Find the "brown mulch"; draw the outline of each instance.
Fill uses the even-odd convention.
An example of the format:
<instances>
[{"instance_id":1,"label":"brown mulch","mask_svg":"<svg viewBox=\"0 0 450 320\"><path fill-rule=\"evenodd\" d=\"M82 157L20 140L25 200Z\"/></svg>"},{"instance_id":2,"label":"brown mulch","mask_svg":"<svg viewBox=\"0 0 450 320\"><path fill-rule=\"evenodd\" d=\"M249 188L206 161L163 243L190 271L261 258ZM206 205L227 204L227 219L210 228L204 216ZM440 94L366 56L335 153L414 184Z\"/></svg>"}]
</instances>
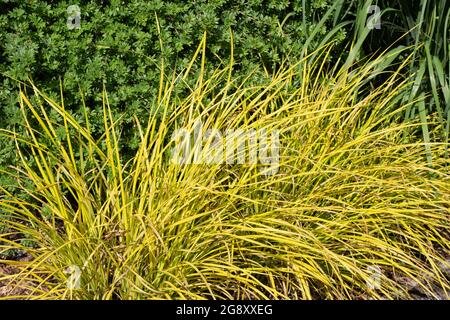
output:
<instances>
[{"instance_id":1,"label":"brown mulch","mask_svg":"<svg viewBox=\"0 0 450 320\"><path fill-rule=\"evenodd\" d=\"M17 281L7 280L1 280L5 276L17 274L20 270L18 268L8 265L2 264L0 263L0 298L19 296L26 296L31 294L31 291L22 287L25 285L29 286L29 283L22 283L21 285L17 285ZM31 261L32 257L26 254L23 258L18 259L18 261Z\"/></svg>"}]
</instances>

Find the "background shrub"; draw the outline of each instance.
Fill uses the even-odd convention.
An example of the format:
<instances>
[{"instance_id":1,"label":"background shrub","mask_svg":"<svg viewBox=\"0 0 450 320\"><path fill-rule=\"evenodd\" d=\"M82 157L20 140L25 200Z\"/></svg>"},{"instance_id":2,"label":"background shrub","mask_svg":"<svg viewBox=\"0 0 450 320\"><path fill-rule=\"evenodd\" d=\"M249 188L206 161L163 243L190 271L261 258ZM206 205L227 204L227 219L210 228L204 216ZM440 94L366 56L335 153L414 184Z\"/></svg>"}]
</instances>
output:
<instances>
[{"instance_id":1,"label":"background shrub","mask_svg":"<svg viewBox=\"0 0 450 320\"><path fill-rule=\"evenodd\" d=\"M77 111L79 103L79 88L89 98L101 100L101 96L93 94L102 91L103 83L110 94L110 100L114 111L124 114L123 121L129 123L133 115L140 116L148 114L152 99L158 90L159 74L158 66L162 56L170 66L182 68L191 58L205 30L208 32L208 57L210 69L215 69L222 59L228 59L230 55L230 30L234 31L235 59L240 62L237 68L246 71L262 64L271 71L288 52L299 52L310 33L332 4L332 0L307 1L304 8L301 1L256 0L248 1L164 1L159 0L147 1L8 1L2 0L2 13L0 17L0 72L19 80L33 79L35 83L55 96L59 96L59 80L64 86L66 104ZM20 122L16 104L17 86L11 79L3 78L3 89L0 94L1 108L0 127ZM70 30L67 26L67 7L74 4L80 5L81 13L81 28ZM329 30L326 24L316 34L325 35ZM341 40L345 37L342 31L336 37ZM159 35L155 14L161 26ZM93 115L93 126L99 125ZM164 45L161 51L159 38ZM317 44L312 40L311 47Z\"/></svg>"}]
</instances>

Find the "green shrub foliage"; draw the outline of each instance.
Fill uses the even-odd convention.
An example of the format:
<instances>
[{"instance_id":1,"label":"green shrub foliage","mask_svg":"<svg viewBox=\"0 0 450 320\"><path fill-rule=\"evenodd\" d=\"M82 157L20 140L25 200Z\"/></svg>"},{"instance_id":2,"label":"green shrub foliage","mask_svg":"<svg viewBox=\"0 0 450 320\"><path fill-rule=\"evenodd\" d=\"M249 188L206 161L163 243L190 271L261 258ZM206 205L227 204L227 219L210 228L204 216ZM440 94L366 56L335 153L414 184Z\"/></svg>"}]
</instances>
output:
<instances>
[{"instance_id":1,"label":"green shrub foliage","mask_svg":"<svg viewBox=\"0 0 450 320\"><path fill-rule=\"evenodd\" d=\"M125 114L124 121L129 121L132 115L140 116L146 113L158 87L159 73L158 66L162 56L170 66L183 66L192 56L205 30L208 35L208 65L210 69L217 67L221 60L230 58L230 30L234 31L235 55L239 70L246 71L263 63L269 70L281 62L286 53L299 51L313 28L334 1L328 0L306 1L304 8L302 1L259 0L171 1L154 0L146 1L34 1L30 0L10 1L2 0L0 23L0 72L19 80L25 80L30 76L36 84L43 86L55 95L59 94L59 80L63 81L66 99L76 100L80 89L88 97L101 90L104 83L110 95L110 101L114 108ZM11 79L3 78L0 96L2 103L2 125L16 123L19 118L14 107L16 98L17 86ZM70 29L67 25L68 14L66 9L71 5L78 5L81 11L80 28ZM324 35L328 31L325 25L318 35ZM158 18L160 26L160 37L157 25ZM164 45L161 50L159 38Z\"/></svg>"}]
</instances>

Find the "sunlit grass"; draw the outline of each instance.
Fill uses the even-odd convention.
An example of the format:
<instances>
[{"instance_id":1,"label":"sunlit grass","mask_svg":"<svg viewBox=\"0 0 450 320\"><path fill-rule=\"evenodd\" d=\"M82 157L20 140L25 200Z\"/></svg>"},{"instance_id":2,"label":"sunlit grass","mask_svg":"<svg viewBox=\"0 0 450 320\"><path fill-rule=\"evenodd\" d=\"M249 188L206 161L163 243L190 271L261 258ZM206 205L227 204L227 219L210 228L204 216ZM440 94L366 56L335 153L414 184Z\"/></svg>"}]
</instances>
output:
<instances>
[{"instance_id":1,"label":"sunlit grass","mask_svg":"<svg viewBox=\"0 0 450 320\"><path fill-rule=\"evenodd\" d=\"M35 259L30 262L0 261L20 267L21 273L2 277L30 290L34 298L119 299L188 299L207 298L220 299L409 298L410 294L402 279L408 278L433 297L438 287L448 291L450 284L437 266L444 262L440 251L449 249L450 178L447 159L437 156L431 166L427 163L423 142L403 142L404 125L398 122L407 106L397 106L403 92L410 84L395 73L381 86L368 91L366 80L382 61L378 60L350 72L346 68L332 73L323 69L324 51L309 62L307 57L297 65L274 74L265 87L246 86L246 79L233 79L231 67L219 70L206 79L201 77L188 96L173 96L173 87L179 78L163 78L158 103L159 114L149 118L147 127L135 126L141 137L141 145L131 161L124 163L119 146L128 143L120 138L120 131L111 115L106 92L103 107L105 133L99 139L91 135L88 118L83 125L64 109L64 105L50 99L33 86L33 95L21 92L21 107L25 121L26 136L4 131L4 135L15 140L22 164L10 173L30 198L20 198L0 185L0 209L11 217L5 224L10 232L1 237L1 251L13 248L27 251ZM170 161L172 132L181 127L191 131L199 119L207 128L248 130L265 128L269 132L280 132L280 157L275 174L267 174L264 164L175 164ZM80 289L67 288L69 266L79 266L81 273ZM383 270L379 288L372 289L367 286L373 266ZM12 234L32 239L35 246L30 248L10 239ZM428 148L436 155L444 154L445 145L428 143ZM62 120L57 124L49 120L49 112L57 112Z\"/></svg>"}]
</instances>

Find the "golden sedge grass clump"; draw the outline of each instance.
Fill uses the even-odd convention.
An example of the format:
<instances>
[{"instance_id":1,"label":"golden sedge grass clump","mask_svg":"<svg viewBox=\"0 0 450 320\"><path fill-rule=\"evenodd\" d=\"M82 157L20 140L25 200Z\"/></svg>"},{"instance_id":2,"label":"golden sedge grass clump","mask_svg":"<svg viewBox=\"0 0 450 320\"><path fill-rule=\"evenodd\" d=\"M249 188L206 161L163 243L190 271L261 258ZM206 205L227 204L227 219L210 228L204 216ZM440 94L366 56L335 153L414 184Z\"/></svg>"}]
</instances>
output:
<instances>
[{"instance_id":1,"label":"golden sedge grass clump","mask_svg":"<svg viewBox=\"0 0 450 320\"><path fill-rule=\"evenodd\" d=\"M10 174L28 196L22 198L0 185L0 210L11 218L4 222L8 232L0 238L2 250L17 249L26 251L33 257L32 261L0 261L17 267L20 272L1 278L25 290L22 296L12 294L6 298L143 299L296 299L410 298L411 282L432 297L449 290L450 284L443 273L444 253L449 250L450 178L444 144L425 144L404 135L421 124L399 124L397 120L407 106L399 106L403 90L409 84L396 73L386 76L382 85L370 90L366 79L373 77L380 59L354 69L324 70L326 54L307 57L294 66L274 74L265 86L252 85L245 79L234 79L230 67L219 70L209 77L200 77L188 96L173 95L173 87L182 78L162 79L157 110L150 118L146 127L136 126L141 138L140 147L131 161L125 162L120 147L128 142L123 140L104 93L104 135L99 138L92 134L87 115L83 125L59 104L34 88L33 99L21 91L21 108L24 116L26 135L3 133L16 141L21 164ZM223 161L208 163L198 161L179 163L172 161L175 130L182 129L192 134L201 120L203 130L212 129L224 133L231 129L251 132L263 129L269 134L277 132L278 156L270 164L258 162L230 163ZM24 247L17 238L32 239L34 246ZM49 112L60 114L61 122L50 121ZM425 149L433 153L432 165L426 161ZM250 144L245 144L244 152L250 152Z\"/></svg>"}]
</instances>

